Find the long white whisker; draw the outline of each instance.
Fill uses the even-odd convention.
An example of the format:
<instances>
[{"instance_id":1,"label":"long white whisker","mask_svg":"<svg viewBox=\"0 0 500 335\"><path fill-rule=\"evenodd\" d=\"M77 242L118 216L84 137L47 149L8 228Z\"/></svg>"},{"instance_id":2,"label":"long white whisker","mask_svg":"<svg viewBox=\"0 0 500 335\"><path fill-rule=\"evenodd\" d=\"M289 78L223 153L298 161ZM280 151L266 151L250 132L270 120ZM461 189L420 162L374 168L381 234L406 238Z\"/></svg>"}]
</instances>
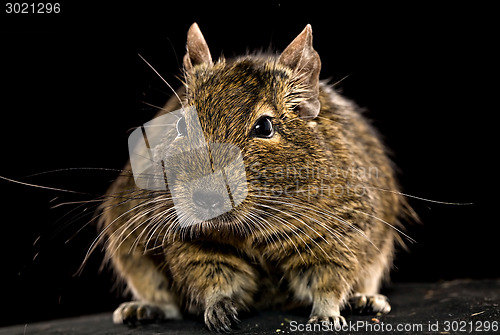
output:
<instances>
[{"instance_id":1,"label":"long white whisker","mask_svg":"<svg viewBox=\"0 0 500 335\"><path fill-rule=\"evenodd\" d=\"M133 207L127 211L121 214L114 219L103 229L101 231L91 244L86 254L82 263L82 265L85 264L88 259L100 240L107 234L108 230L112 229L114 223L119 220L126 215L140 207L147 205L147 204L149 200L144 201L144 202Z\"/></svg>"},{"instance_id":2,"label":"long white whisker","mask_svg":"<svg viewBox=\"0 0 500 335\"><path fill-rule=\"evenodd\" d=\"M450 205L463 206L469 205L473 205L475 203L467 202L463 203L449 202L439 201L425 198L412 195L397 191L386 189L371 186L367 186L364 188L371 189L375 189L381 191L388 192L419 200L438 204Z\"/></svg>"},{"instance_id":3,"label":"long white whisker","mask_svg":"<svg viewBox=\"0 0 500 335\"><path fill-rule=\"evenodd\" d=\"M354 230L366 239L375 249L379 251L379 249L369 238L363 231L351 223L350 223L334 213L330 211L322 210L324 209L317 210L318 207L312 204L307 204L307 207L296 203L297 200L303 201L301 199L293 197L288 197L289 199L294 200L293 206L288 203L280 201L270 197L260 196L267 201L277 202L290 207L298 207L308 211L313 211L317 213L331 217L337 221L342 223L350 229ZM350 249L342 240L339 235L328 226L324 223L316 219L309 217L311 219L322 226L324 228L342 244L352 253ZM306 215L307 214L297 213L298 214Z\"/></svg>"},{"instance_id":4,"label":"long white whisker","mask_svg":"<svg viewBox=\"0 0 500 335\"><path fill-rule=\"evenodd\" d=\"M155 72L161 79L172 91L177 98L181 105L183 109L185 108L183 103L176 91L173 88L158 72L151 64L142 57L142 55L138 54L139 57Z\"/></svg>"},{"instance_id":5,"label":"long white whisker","mask_svg":"<svg viewBox=\"0 0 500 335\"><path fill-rule=\"evenodd\" d=\"M289 230L300 239L301 239L304 244L315 257L317 258L314 252L309 246L309 244L305 242L301 236L295 231L298 230L303 233L324 252L325 252L314 239L312 239L307 233L306 234L302 228L298 227L292 223L287 221L277 216L274 217L278 219L284 223L287 227L291 225L294 229ZM279 212L288 216L302 223L306 226L308 225L302 220L286 212L280 210L274 207L269 206L262 204L256 204L259 206L263 207Z\"/></svg>"},{"instance_id":6,"label":"long white whisker","mask_svg":"<svg viewBox=\"0 0 500 335\"><path fill-rule=\"evenodd\" d=\"M286 231L280 231L280 234L284 234L293 246L296 251L304 264L307 264L301 254L297 246L290 237L287 233ZM282 219L277 216L273 216L273 218L276 218L282 220L282 223L286 225L288 228L288 225L286 221ZM268 214L266 211L262 210L259 210L263 213ZM298 234L292 230L290 231L294 232L298 237ZM265 221L268 221L264 219L262 219ZM255 209L258 210L260 209Z\"/></svg>"},{"instance_id":7,"label":"long white whisker","mask_svg":"<svg viewBox=\"0 0 500 335\"><path fill-rule=\"evenodd\" d=\"M315 219L311 218L306 215L304 216L306 216L315 222L319 224L324 228L339 242L350 252L354 258L354 254L352 252L352 251L336 232L329 227L325 224ZM316 232L320 237L328 243L328 241L326 241L322 235L320 235L306 223L302 221L304 225ZM278 202L280 203L287 206L292 207L292 205L288 203L284 202ZM311 238L311 240L319 246L327 256L328 256L324 250ZM263 199L269 201L276 202L276 200L274 199ZM373 243L367 237L363 234L368 241L373 245ZM300 207L295 202L293 206ZM300 214L305 215L302 213L298 213L292 210L294 212L297 214ZM374 247L378 250L376 246ZM307 208L305 209L309 209L311 208Z\"/></svg>"},{"instance_id":8,"label":"long white whisker","mask_svg":"<svg viewBox=\"0 0 500 335\"><path fill-rule=\"evenodd\" d=\"M402 235L406 238L412 243L416 243L416 240L411 237L393 225L382 219L378 217L368 213L361 211L353 209L352 208L353 211L366 215L375 219L381 222L382 222L388 226L393 229L397 232Z\"/></svg>"}]
</instances>

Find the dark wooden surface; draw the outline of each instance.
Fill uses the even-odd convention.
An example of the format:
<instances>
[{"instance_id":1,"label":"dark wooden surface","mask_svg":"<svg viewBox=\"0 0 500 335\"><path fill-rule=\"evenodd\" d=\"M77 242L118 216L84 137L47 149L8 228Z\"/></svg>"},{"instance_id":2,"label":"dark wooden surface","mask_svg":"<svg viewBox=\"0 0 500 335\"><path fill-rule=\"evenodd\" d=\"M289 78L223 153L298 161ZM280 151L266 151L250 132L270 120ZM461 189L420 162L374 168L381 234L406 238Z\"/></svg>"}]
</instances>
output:
<instances>
[{"instance_id":1,"label":"dark wooden surface","mask_svg":"<svg viewBox=\"0 0 500 335\"><path fill-rule=\"evenodd\" d=\"M386 291L392 305L392 313L382 316L366 315L362 316L346 315L346 319L352 327L341 334L361 333L368 334L469 334L472 326L472 333L500 333L491 329L500 322L500 279L492 280L458 280L435 283L411 283L395 284ZM30 324L13 326L0 329L0 335L15 334L61 334L92 335L117 334L123 335L134 334L209 334L200 320L193 319L140 326L131 328L121 325L113 325L110 313ZM303 334L308 332L299 330L299 325L304 326L307 320L307 313L288 314L277 312L263 312L244 318L234 333L239 334ZM396 331L399 325L407 326L406 330ZM489 326L491 331L486 331Z\"/></svg>"}]
</instances>

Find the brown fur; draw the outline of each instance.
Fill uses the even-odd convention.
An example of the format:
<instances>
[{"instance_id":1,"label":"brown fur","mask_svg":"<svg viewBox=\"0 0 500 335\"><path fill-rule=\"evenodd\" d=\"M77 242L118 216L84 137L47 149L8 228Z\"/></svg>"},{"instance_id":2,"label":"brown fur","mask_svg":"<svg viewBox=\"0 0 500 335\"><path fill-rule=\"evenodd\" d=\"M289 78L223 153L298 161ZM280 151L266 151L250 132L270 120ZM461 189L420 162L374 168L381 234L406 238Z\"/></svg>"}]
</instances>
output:
<instances>
[{"instance_id":1,"label":"brown fur","mask_svg":"<svg viewBox=\"0 0 500 335\"><path fill-rule=\"evenodd\" d=\"M281 55L250 55L230 60L221 59L214 63L198 26L194 23L188 35L184 87L178 91L184 106L195 106L207 141L231 143L240 148L245 162L248 194L243 203L226 215L180 230L169 191L145 191L137 188L130 174L122 174L112 185L102 206L102 234L108 258L118 273L127 283L137 301L122 305L114 314L115 323L180 317L183 310L193 313L203 313L209 329L228 330L240 309L259 308L262 295L268 305L277 305L285 297L305 305L312 305L311 322L332 321L338 324L345 322L339 312L351 297L358 299L351 305L387 313L390 308L386 300L377 300L380 283L390 269L404 201L398 193L393 167L376 133L353 104L318 79L320 66L319 57L312 47L312 32L309 25ZM252 127L261 115L272 116L276 135L268 139L248 136ZM167 113L182 107L174 96L159 114Z\"/></svg>"}]
</instances>

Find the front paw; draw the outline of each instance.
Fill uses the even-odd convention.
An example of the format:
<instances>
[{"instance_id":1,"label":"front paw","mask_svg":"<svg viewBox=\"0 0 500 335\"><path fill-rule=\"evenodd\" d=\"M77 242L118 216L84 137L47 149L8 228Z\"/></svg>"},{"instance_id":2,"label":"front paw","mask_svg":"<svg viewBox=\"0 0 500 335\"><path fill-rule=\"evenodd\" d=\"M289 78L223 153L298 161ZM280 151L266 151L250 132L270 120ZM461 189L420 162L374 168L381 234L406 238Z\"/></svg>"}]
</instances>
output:
<instances>
[{"instance_id":1,"label":"front paw","mask_svg":"<svg viewBox=\"0 0 500 335\"><path fill-rule=\"evenodd\" d=\"M386 296L380 294L366 295L368 294L355 293L349 300L352 312L358 314L372 314L379 313L386 314L391 311L391 307L388 300Z\"/></svg>"},{"instance_id":2,"label":"front paw","mask_svg":"<svg viewBox=\"0 0 500 335\"><path fill-rule=\"evenodd\" d=\"M205 323L208 329L213 331L222 332L227 332L231 331L231 326L239 322L239 320L237 317L237 311L231 299L226 297L219 300L205 309L204 318Z\"/></svg>"},{"instance_id":3,"label":"front paw","mask_svg":"<svg viewBox=\"0 0 500 335\"><path fill-rule=\"evenodd\" d=\"M313 324L325 324L325 322L328 326L333 325L333 329L338 330L339 330L343 327L347 326L347 323L344 317L340 315L335 315L337 316L311 316L308 322L308 323Z\"/></svg>"},{"instance_id":4,"label":"front paw","mask_svg":"<svg viewBox=\"0 0 500 335\"><path fill-rule=\"evenodd\" d=\"M171 319L180 319L181 317L179 310L174 304L159 304L141 301L132 301L123 303L113 312L113 322L116 324L123 324L134 325L138 323L146 323L159 322Z\"/></svg>"}]
</instances>

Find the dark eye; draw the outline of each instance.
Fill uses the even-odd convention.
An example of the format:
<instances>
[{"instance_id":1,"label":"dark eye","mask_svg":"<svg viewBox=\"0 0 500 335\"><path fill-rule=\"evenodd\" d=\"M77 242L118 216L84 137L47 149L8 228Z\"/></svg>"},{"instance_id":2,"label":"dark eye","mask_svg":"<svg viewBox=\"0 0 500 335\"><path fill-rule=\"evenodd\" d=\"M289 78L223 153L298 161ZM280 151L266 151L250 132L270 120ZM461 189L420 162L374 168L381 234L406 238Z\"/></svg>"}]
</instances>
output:
<instances>
[{"instance_id":1,"label":"dark eye","mask_svg":"<svg viewBox=\"0 0 500 335\"><path fill-rule=\"evenodd\" d=\"M177 121L176 128L178 133L178 137L186 136L187 134L187 128L186 124L185 119L184 117L180 117Z\"/></svg>"},{"instance_id":2,"label":"dark eye","mask_svg":"<svg viewBox=\"0 0 500 335\"><path fill-rule=\"evenodd\" d=\"M268 116L264 116L257 120L257 121L253 127L251 135L255 137L264 138L271 138L274 134L274 130L272 120L272 118Z\"/></svg>"}]
</instances>

